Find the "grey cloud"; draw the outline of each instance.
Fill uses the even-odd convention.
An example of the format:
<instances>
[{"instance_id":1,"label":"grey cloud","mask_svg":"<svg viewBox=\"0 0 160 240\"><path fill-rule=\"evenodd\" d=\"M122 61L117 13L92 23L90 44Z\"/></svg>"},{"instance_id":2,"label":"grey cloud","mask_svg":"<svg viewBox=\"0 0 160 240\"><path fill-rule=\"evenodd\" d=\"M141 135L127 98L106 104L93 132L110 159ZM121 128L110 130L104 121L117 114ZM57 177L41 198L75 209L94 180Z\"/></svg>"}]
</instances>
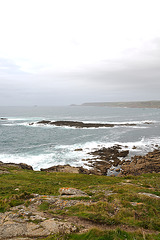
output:
<instances>
[{"instance_id":1,"label":"grey cloud","mask_svg":"<svg viewBox=\"0 0 160 240\"><path fill-rule=\"evenodd\" d=\"M51 72L40 74L27 74L22 72L19 66L18 66L11 61L6 59L0 59L0 72L2 73L0 79L1 84L0 87L0 104L5 105L64 105L72 103L81 103L91 101L115 101L156 100L160 99L159 95L160 85L160 39L155 39L149 46L148 48L134 54L126 53L125 57L121 59L110 60L104 60L95 66L82 68L81 71L63 72L59 72L57 73Z\"/></svg>"}]
</instances>

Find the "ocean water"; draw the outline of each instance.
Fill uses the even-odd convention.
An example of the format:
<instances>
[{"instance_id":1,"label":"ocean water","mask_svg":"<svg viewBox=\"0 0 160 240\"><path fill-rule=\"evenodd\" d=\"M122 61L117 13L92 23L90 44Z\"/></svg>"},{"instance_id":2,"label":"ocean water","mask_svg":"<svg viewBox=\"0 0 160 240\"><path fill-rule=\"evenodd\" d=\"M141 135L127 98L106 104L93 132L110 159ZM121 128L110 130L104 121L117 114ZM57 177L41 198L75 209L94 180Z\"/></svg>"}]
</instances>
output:
<instances>
[{"instance_id":1,"label":"ocean water","mask_svg":"<svg viewBox=\"0 0 160 240\"><path fill-rule=\"evenodd\" d=\"M85 166L86 168L87 159L92 157L88 153L95 149L98 149L102 147L110 147L116 144L121 144L126 150L126 145L130 151L130 157L136 154L144 154L154 149L156 145L160 145L160 109L143 109L96 107L71 107L0 107L0 118L4 117L8 120L0 120L0 161L4 162L25 163L32 165L35 170L39 170L41 168L46 168L54 165L63 164L69 164L73 166ZM110 123L136 123L136 126L116 126L112 128L88 128L80 129L68 127L61 127L33 124L35 125L28 125L31 123L35 123L41 120L49 120L53 121L60 120L73 120L87 122ZM74 151L78 148L82 148L84 151ZM136 149L132 148L136 145ZM146 124L147 122L151 124Z\"/></svg>"}]
</instances>

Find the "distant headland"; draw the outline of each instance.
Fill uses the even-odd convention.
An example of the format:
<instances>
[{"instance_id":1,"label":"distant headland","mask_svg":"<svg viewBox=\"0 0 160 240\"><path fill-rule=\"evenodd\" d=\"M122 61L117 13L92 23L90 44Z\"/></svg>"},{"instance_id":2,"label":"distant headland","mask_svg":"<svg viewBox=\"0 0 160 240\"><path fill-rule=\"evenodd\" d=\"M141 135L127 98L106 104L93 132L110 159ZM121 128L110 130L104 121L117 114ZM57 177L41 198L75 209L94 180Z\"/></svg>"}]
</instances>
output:
<instances>
[{"instance_id":1,"label":"distant headland","mask_svg":"<svg viewBox=\"0 0 160 240\"><path fill-rule=\"evenodd\" d=\"M70 106L88 106L105 107L121 107L125 108L123 107L130 108L160 108L160 100L156 100L152 101L140 101L124 102L87 102L80 105L77 105L73 104Z\"/></svg>"}]
</instances>

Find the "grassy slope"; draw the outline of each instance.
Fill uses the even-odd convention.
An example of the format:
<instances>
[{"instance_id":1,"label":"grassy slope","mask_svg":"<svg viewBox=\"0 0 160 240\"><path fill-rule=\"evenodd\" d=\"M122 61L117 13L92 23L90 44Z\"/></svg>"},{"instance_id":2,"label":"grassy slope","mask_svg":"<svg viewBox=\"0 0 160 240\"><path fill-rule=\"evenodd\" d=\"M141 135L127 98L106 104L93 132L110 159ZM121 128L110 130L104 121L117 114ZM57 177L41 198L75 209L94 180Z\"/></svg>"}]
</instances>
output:
<instances>
[{"instance_id":1,"label":"grassy slope","mask_svg":"<svg viewBox=\"0 0 160 240\"><path fill-rule=\"evenodd\" d=\"M118 228L123 225L137 229L140 228L147 229L153 231L160 231L160 199L153 198L139 194L141 192L156 194L160 196L160 174L147 174L139 176L130 176L121 178L101 176L76 174L60 173L49 173L20 170L10 169L11 174L6 174L0 175L0 212L3 212L7 210L12 206L20 204L26 201L30 198L30 194L35 193L49 195L59 195L58 189L62 187L72 187L80 189L86 192L90 197L81 198L83 200L81 204L58 210L53 205L49 205L46 210L50 211L51 214L56 215L76 216L94 223L106 224ZM160 235L145 236L145 238L139 233L127 233L120 230L116 230L108 232L96 230L93 230L88 233L81 235L55 236L47 239L94 239L98 240L109 239L160 239ZM85 205L83 201L92 201L91 205ZM108 196L105 191L112 191L113 194ZM136 203L136 206L133 206L132 203ZM14 189L19 188L18 192Z\"/></svg>"}]
</instances>

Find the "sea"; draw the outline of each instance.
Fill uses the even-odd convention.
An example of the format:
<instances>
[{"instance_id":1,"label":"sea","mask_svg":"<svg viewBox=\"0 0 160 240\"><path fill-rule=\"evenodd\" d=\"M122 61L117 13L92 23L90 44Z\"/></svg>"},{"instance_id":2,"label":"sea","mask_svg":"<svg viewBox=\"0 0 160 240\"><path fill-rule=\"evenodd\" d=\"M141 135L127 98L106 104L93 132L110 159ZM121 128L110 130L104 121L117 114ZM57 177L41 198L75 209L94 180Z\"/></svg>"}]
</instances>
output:
<instances>
[{"instance_id":1,"label":"sea","mask_svg":"<svg viewBox=\"0 0 160 240\"><path fill-rule=\"evenodd\" d=\"M143 155L159 146L160 146L160 109L142 108L125 108L70 106L60 107L46 107L34 106L32 107L0 107L0 161L7 163L9 162L18 163L25 163L31 165L34 170L38 170L56 165L70 164L72 166L82 166L89 168L87 160L92 156L88 153L103 147L111 147L118 144L122 146L122 148L130 150L128 158L135 155ZM37 122L43 120L52 120L50 121L65 120L80 121L90 123L110 123L117 124L122 123L137 124L134 126L121 126L94 128L59 127L51 125L36 124ZM82 151L74 151L78 149L82 149ZM29 124L34 123L33 126Z\"/></svg>"}]
</instances>

